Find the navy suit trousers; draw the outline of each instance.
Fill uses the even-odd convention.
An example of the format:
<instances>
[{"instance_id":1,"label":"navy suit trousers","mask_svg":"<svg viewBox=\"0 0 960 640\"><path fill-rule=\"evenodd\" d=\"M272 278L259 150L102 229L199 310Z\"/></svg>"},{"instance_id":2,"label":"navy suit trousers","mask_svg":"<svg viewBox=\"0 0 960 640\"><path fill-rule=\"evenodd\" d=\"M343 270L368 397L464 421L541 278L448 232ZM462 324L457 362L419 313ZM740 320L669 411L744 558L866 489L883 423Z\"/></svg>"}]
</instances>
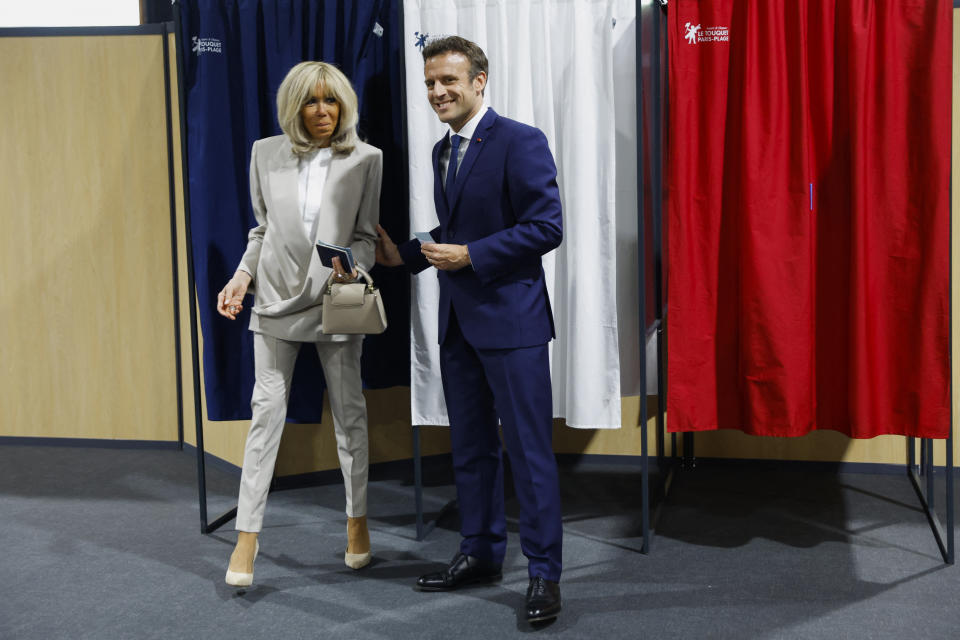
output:
<instances>
[{"instance_id":1,"label":"navy suit trousers","mask_svg":"<svg viewBox=\"0 0 960 640\"><path fill-rule=\"evenodd\" d=\"M506 525L504 505L502 449L498 429L498 417L503 429L503 439L510 462L520 511L519 529L522 551L529 561L529 575L559 582L562 562L562 517L557 467L552 445L552 395L547 344L511 349L475 349L465 340L452 307L450 324L440 350L441 373L451 429L452 454L461 520L461 552L498 564L503 563L506 547Z\"/></svg>"}]
</instances>

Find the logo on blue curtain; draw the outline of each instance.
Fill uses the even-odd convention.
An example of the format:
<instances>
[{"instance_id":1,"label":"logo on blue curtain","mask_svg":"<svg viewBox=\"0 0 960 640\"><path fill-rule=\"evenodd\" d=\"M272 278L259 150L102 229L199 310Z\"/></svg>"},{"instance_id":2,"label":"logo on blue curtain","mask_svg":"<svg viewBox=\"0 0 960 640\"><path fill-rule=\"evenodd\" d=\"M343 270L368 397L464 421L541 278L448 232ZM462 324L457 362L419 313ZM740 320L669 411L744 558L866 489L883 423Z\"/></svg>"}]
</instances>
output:
<instances>
[{"instance_id":1,"label":"logo on blue curtain","mask_svg":"<svg viewBox=\"0 0 960 640\"><path fill-rule=\"evenodd\" d=\"M426 45L429 34L425 33L421 34L421 33L415 31L414 35L415 37L415 45L421 52Z\"/></svg>"},{"instance_id":2,"label":"logo on blue curtain","mask_svg":"<svg viewBox=\"0 0 960 640\"><path fill-rule=\"evenodd\" d=\"M214 38L199 38L196 36L192 36L192 51L198 55L205 53L222 53L222 43L220 39Z\"/></svg>"},{"instance_id":3,"label":"logo on blue curtain","mask_svg":"<svg viewBox=\"0 0 960 640\"><path fill-rule=\"evenodd\" d=\"M692 25L689 21L685 25L686 31L684 37L689 44L702 44L720 42L729 42L729 28L724 26L714 26L702 28L700 24Z\"/></svg>"}]
</instances>

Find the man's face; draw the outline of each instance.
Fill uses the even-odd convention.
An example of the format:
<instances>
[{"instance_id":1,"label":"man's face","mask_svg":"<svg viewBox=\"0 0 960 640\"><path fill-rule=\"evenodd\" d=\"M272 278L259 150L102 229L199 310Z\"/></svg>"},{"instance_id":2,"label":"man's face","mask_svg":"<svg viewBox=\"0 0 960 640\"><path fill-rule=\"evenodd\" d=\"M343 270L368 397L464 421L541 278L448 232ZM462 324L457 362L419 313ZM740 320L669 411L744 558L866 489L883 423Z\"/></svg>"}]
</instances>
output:
<instances>
[{"instance_id":1,"label":"man's face","mask_svg":"<svg viewBox=\"0 0 960 640\"><path fill-rule=\"evenodd\" d=\"M428 98L440 121L450 125L453 130L457 131L474 115L478 112L482 104L482 94L486 80L486 73L480 72L474 79L470 80L470 64L467 57L457 52L449 52L430 57L425 61L424 70Z\"/></svg>"}]
</instances>

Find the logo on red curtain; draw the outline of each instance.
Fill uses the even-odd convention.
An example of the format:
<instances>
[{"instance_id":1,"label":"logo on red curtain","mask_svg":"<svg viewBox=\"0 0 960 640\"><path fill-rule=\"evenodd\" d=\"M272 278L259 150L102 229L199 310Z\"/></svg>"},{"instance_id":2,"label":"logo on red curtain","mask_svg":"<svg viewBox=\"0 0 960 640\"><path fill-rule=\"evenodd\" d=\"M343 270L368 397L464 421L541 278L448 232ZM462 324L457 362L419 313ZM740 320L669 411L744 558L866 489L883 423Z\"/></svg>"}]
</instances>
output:
<instances>
[{"instance_id":1,"label":"logo on red curtain","mask_svg":"<svg viewBox=\"0 0 960 640\"><path fill-rule=\"evenodd\" d=\"M689 21L685 25L686 31L684 37L688 44L702 44L720 42L729 42L729 28L724 26L712 26L704 28L699 24L693 26Z\"/></svg>"}]
</instances>

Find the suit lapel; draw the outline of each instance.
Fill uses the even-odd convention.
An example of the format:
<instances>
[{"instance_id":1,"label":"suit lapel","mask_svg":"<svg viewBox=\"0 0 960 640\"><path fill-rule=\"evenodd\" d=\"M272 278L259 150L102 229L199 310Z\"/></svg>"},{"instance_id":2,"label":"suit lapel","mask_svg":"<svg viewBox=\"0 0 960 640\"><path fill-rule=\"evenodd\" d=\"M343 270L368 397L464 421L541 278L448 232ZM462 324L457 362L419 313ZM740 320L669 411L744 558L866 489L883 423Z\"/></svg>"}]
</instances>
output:
<instances>
[{"instance_id":1,"label":"suit lapel","mask_svg":"<svg viewBox=\"0 0 960 640\"><path fill-rule=\"evenodd\" d=\"M282 146L273 160L269 178L274 209L274 219L270 222L284 229L283 236L289 238L302 237L306 243L308 239L303 232L301 208L299 201L299 184L298 159L289 143Z\"/></svg>"},{"instance_id":2,"label":"suit lapel","mask_svg":"<svg viewBox=\"0 0 960 640\"><path fill-rule=\"evenodd\" d=\"M488 109L484 116L478 124L471 139L463 160L457 172L455 185L453 191L453 196L450 200L450 214L455 210L467 178L478 157L482 152L488 133L498 116L492 109Z\"/></svg>"},{"instance_id":3,"label":"suit lapel","mask_svg":"<svg viewBox=\"0 0 960 640\"><path fill-rule=\"evenodd\" d=\"M335 199L337 194L334 185L340 184L347 165L347 156L333 152L327 172L321 199L321 206L319 215L315 219L312 231L312 240L314 244L319 237L329 237L324 226L324 220L329 225L337 216Z\"/></svg>"}]
</instances>

